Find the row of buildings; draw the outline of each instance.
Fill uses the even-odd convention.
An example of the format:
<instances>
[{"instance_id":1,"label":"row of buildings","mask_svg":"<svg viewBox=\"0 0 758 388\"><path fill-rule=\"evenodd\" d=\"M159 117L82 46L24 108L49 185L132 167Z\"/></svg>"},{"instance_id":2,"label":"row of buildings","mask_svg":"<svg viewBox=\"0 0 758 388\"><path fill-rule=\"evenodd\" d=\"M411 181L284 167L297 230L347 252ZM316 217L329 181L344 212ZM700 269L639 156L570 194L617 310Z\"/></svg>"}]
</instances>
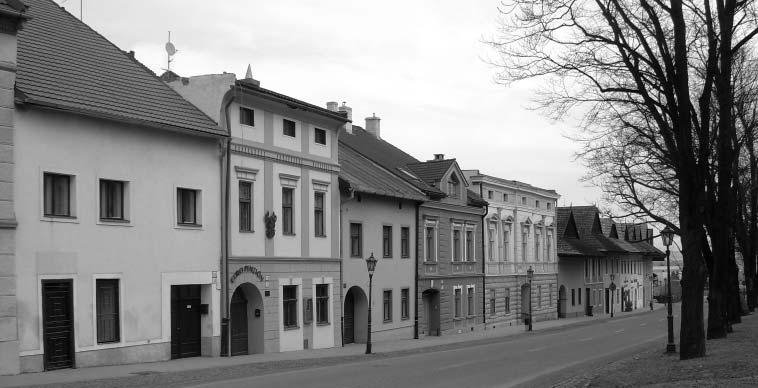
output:
<instances>
[{"instance_id":1,"label":"row of buildings","mask_svg":"<svg viewBox=\"0 0 758 388\"><path fill-rule=\"evenodd\" d=\"M364 127L354 125L350 107L331 102L321 107L261 87L250 71L242 80L229 73L184 78L167 71L161 78L50 0L0 0L0 281L0 374L200 356L237 355L332 347L366 340L369 285L365 259L372 254L378 261L373 287L373 339L410 338L523 324L530 310L535 320L607 313L612 305L618 310L643 307L650 298L652 261L662 256L651 244L653 232L642 224L627 225L600 218L595 206L557 208L557 192L460 168L457 161L439 154L423 162L382 139L379 117L366 118Z\"/></svg>"}]
</instances>

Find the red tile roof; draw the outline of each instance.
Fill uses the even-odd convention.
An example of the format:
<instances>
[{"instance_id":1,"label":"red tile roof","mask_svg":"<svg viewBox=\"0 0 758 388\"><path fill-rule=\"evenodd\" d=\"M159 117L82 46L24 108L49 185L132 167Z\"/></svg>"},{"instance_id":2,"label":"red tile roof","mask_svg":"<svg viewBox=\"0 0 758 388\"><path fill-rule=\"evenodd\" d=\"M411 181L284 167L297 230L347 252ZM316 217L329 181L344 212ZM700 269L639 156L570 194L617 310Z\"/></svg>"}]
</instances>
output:
<instances>
[{"instance_id":1,"label":"red tile roof","mask_svg":"<svg viewBox=\"0 0 758 388\"><path fill-rule=\"evenodd\" d=\"M73 112L81 114L165 129L177 130L190 133L223 136L227 134L215 122L193 105L185 100L150 71L98 33L50 0L24 0L29 7L26 13L30 17L18 35L18 66L16 87L17 93L17 102Z\"/></svg>"}]
</instances>

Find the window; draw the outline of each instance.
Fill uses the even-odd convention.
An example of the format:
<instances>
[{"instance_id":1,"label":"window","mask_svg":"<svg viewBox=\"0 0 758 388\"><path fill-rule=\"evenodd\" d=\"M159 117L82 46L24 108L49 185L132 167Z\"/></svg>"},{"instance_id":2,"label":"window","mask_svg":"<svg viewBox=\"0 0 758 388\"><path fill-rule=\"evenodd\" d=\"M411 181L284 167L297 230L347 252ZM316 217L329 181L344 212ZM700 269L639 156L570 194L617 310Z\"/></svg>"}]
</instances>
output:
<instances>
[{"instance_id":1,"label":"window","mask_svg":"<svg viewBox=\"0 0 758 388\"><path fill-rule=\"evenodd\" d=\"M471 316L475 315L474 304L474 287L468 287L467 292L467 316Z\"/></svg>"},{"instance_id":2,"label":"window","mask_svg":"<svg viewBox=\"0 0 758 388\"><path fill-rule=\"evenodd\" d=\"M538 208L540 207L540 202L539 200L535 200L535 207Z\"/></svg>"},{"instance_id":3,"label":"window","mask_svg":"<svg viewBox=\"0 0 758 388\"><path fill-rule=\"evenodd\" d=\"M488 190L487 198L489 199L493 199L494 194L492 190Z\"/></svg>"},{"instance_id":4,"label":"window","mask_svg":"<svg viewBox=\"0 0 758 388\"><path fill-rule=\"evenodd\" d=\"M436 261L436 248L435 227L426 227L426 245L425 243L426 251L425 249L426 257L426 261Z\"/></svg>"},{"instance_id":5,"label":"window","mask_svg":"<svg viewBox=\"0 0 758 388\"><path fill-rule=\"evenodd\" d=\"M503 253L503 257L504 261L508 261L509 257L510 246L509 241L510 243L510 225L508 224L509 225L504 225L503 230L503 247L504 245Z\"/></svg>"},{"instance_id":6,"label":"window","mask_svg":"<svg viewBox=\"0 0 758 388\"><path fill-rule=\"evenodd\" d=\"M282 188L282 219L283 235L294 235L294 228L293 223L294 219L293 210L293 194L294 190L292 188L288 188L284 187L286 188Z\"/></svg>"},{"instance_id":7,"label":"window","mask_svg":"<svg viewBox=\"0 0 758 388\"><path fill-rule=\"evenodd\" d=\"M503 202L508 202L509 198L508 194L507 193L503 193Z\"/></svg>"},{"instance_id":8,"label":"window","mask_svg":"<svg viewBox=\"0 0 758 388\"><path fill-rule=\"evenodd\" d=\"M410 231L409 227L401 227L401 258L408 258L410 255Z\"/></svg>"},{"instance_id":9,"label":"window","mask_svg":"<svg viewBox=\"0 0 758 388\"><path fill-rule=\"evenodd\" d=\"M489 299L490 305L490 315L495 315L496 313L496 306L495 289L490 289L490 301Z\"/></svg>"},{"instance_id":10,"label":"window","mask_svg":"<svg viewBox=\"0 0 758 388\"><path fill-rule=\"evenodd\" d=\"M295 137L296 135L296 123L293 121L287 119L283 119L283 135L291 137Z\"/></svg>"},{"instance_id":11,"label":"window","mask_svg":"<svg viewBox=\"0 0 758 388\"><path fill-rule=\"evenodd\" d=\"M453 261L460 261L461 259L461 231L459 230L454 230L453 233Z\"/></svg>"},{"instance_id":12,"label":"window","mask_svg":"<svg viewBox=\"0 0 758 388\"><path fill-rule=\"evenodd\" d=\"M240 107L239 113L240 123L240 124L249 126L253 126L255 125L254 121L254 112L253 110L248 108Z\"/></svg>"},{"instance_id":13,"label":"window","mask_svg":"<svg viewBox=\"0 0 758 388\"><path fill-rule=\"evenodd\" d=\"M44 173L44 215L50 217L68 217L72 216L71 211L71 176L67 175L50 173Z\"/></svg>"},{"instance_id":14,"label":"window","mask_svg":"<svg viewBox=\"0 0 758 388\"><path fill-rule=\"evenodd\" d=\"M383 241L382 245L383 249L383 257L388 258L392 258L392 226L384 225L382 229L383 231Z\"/></svg>"},{"instance_id":15,"label":"window","mask_svg":"<svg viewBox=\"0 0 758 388\"><path fill-rule=\"evenodd\" d=\"M467 261L473 261L475 260L474 253L474 232L471 230L467 230L466 233L466 255Z\"/></svg>"},{"instance_id":16,"label":"window","mask_svg":"<svg viewBox=\"0 0 758 388\"><path fill-rule=\"evenodd\" d=\"M528 229L524 226L522 226L522 261L526 262L527 260L527 251L528 245L527 247L528 241Z\"/></svg>"},{"instance_id":17,"label":"window","mask_svg":"<svg viewBox=\"0 0 758 388\"><path fill-rule=\"evenodd\" d=\"M314 130L314 139L315 143L319 144L326 145L326 131L322 129L316 128Z\"/></svg>"},{"instance_id":18,"label":"window","mask_svg":"<svg viewBox=\"0 0 758 388\"><path fill-rule=\"evenodd\" d=\"M577 291L578 297L578 304L581 305L582 303L582 296L581 289L578 289L578 293Z\"/></svg>"},{"instance_id":19,"label":"window","mask_svg":"<svg viewBox=\"0 0 758 388\"><path fill-rule=\"evenodd\" d=\"M199 190L196 190L184 188L177 188L177 223L183 225L200 225L199 221L198 212L199 208L198 204Z\"/></svg>"},{"instance_id":20,"label":"window","mask_svg":"<svg viewBox=\"0 0 758 388\"><path fill-rule=\"evenodd\" d=\"M542 287L543 286L539 285L537 287L537 306L538 308L542 308Z\"/></svg>"},{"instance_id":21,"label":"window","mask_svg":"<svg viewBox=\"0 0 758 388\"><path fill-rule=\"evenodd\" d=\"M350 223L350 253L351 257L362 257L362 224L358 223Z\"/></svg>"},{"instance_id":22,"label":"window","mask_svg":"<svg viewBox=\"0 0 758 388\"><path fill-rule=\"evenodd\" d=\"M252 182L244 181L239 181L239 228L240 232L252 232Z\"/></svg>"},{"instance_id":23,"label":"window","mask_svg":"<svg viewBox=\"0 0 758 388\"><path fill-rule=\"evenodd\" d=\"M303 315L303 323L306 324L310 324L313 320L313 302L312 298L306 298L305 300L304 298Z\"/></svg>"},{"instance_id":24,"label":"window","mask_svg":"<svg viewBox=\"0 0 758 388\"><path fill-rule=\"evenodd\" d=\"M409 319L409 289L407 288L403 288L405 289L401 289L401 319L406 320L404 319Z\"/></svg>"},{"instance_id":25,"label":"window","mask_svg":"<svg viewBox=\"0 0 758 388\"><path fill-rule=\"evenodd\" d=\"M527 203L527 198L523 196L521 198L521 203L522 205L526 205Z\"/></svg>"},{"instance_id":26,"label":"window","mask_svg":"<svg viewBox=\"0 0 758 388\"><path fill-rule=\"evenodd\" d=\"M534 241L535 249L534 256L536 261L540 261L540 242L541 236L540 229L535 229L535 236Z\"/></svg>"},{"instance_id":27,"label":"window","mask_svg":"<svg viewBox=\"0 0 758 388\"><path fill-rule=\"evenodd\" d=\"M124 190L125 182L121 181L100 179L100 220L125 220L124 209Z\"/></svg>"},{"instance_id":28,"label":"window","mask_svg":"<svg viewBox=\"0 0 758 388\"><path fill-rule=\"evenodd\" d=\"M547 237L546 247L547 251L547 256L545 260L549 262L552 260L552 233L548 232Z\"/></svg>"},{"instance_id":29,"label":"window","mask_svg":"<svg viewBox=\"0 0 758 388\"><path fill-rule=\"evenodd\" d=\"M317 324L329 324L329 284L316 284L316 320Z\"/></svg>"},{"instance_id":30,"label":"window","mask_svg":"<svg viewBox=\"0 0 758 388\"><path fill-rule=\"evenodd\" d=\"M505 313L508 314L510 313L510 290L511 289L507 288L505 290Z\"/></svg>"},{"instance_id":31,"label":"window","mask_svg":"<svg viewBox=\"0 0 758 388\"><path fill-rule=\"evenodd\" d=\"M448 181L448 190L447 194L452 198L458 198L459 196L459 181L456 175L455 174L451 174L450 178Z\"/></svg>"},{"instance_id":32,"label":"window","mask_svg":"<svg viewBox=\"0 0 758 388\"><path fill-rule=\"evenodd\" d=\"M552 208L552 203L550 202L546 202L546 206L547 210L551 210Z\"/></svg>"},{"instance_id":33,"label":"window","mask_svg":"<svg viewBox=\"0 0 758 388\"><path fill-rule=\"evenodd\" d=\"M314 229L316 237L326 237L325 231L324 210L324 192L314 192Z\"/></svg>"},{"instance_id":34,"label":"window","mask_svg":"<svg viewBox=\"0 0 758 388\"><path fill-rule=\"evenodd\" d=\"M575 293L575 289L571 289L571 302L572 306L575 306L576 304Z\"/></svg>"},{"instance_id":35,"label":"window","mask_svg":"<svg viewBox=\"0 0 758 388\"><path fill-rule=\"evenodd\" d=\"M97 339L98 344L103 343L120 342L119 301L119 279L96 279L96 317Z\"/></svg>"},{"instance_id":36,"label":"window","mask_svg":"<svg viewBox=\"0 0 758 388\"><path fill-rule=\"evenodd\" d=\"M459 287L454 290L454 316L457 318L461 317L462 310L461 309L461 295L462 291Z\"/></svg>"},{"instance_id":37,"label":"window","mask_svg":"<svg viewBox=\"0 0 758 388\"><path fill-rule=\"evenodd\" d=\"M383 318L384 322L388 322L392 321L392 290L383 290Z\"/></svg>"},{"instance_id":38,"label":"window","mask_svg":"<svg viewBox=\"0 0 758 388\"><path fill-rule=\"evenodd\" d=\"M282 298L283 308L283 326L286 328L294 328L298 327L297 310L297 286L293 285L283 286Z\"/></svg>"},{"instance_id":39,"label":"window","mask_svg":"<svg viewBox=\"0 0 758 388\"><path fill-rule=\"evenodd\" d=\"M494 251L495 245L495 236L496 232L495 227L494 225L490 225L488 229L488 254L490 262L495 260L495 249Z\"/></svg>"}]
</instances>

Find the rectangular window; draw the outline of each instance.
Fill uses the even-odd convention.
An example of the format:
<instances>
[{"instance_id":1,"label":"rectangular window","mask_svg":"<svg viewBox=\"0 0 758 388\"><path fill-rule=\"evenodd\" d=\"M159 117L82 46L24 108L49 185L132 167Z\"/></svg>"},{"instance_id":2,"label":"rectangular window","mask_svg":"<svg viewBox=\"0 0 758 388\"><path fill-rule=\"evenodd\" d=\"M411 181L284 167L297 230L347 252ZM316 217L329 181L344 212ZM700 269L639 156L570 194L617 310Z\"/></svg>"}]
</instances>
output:
<instances>
[{"instance_id":1,"label":"rectangular window","mask_svg":"<svg viewBox=\"0 0 758 388\"><path fill-rule=\"evenodd\" d=\"M326 131L322 129L316 128L314 130L314 139L315 143L319 144L326 145Z\"/></svg>"},{"instance_id":2,"label":"rectangular window","mask_svg":"<svg viewBox=\"0 0 758 388\"><path fill-rule=\"evenodd\" d=\"M350 223L350 251L351 257L355 257L359 258L362 257L362 224L358 223Z\"/></svg>"},{"instance_id":3,"label":"rectangular window","mask_svg":"<svg viewBox=\"0 0 758 388\"><path fill-rule=\"evenodd\" d=\"M509 259L510 243L509 245L510 239L510 227L509 225L504 227L503 232L503 241L504 245L503 256L504 261L508 261Z\"/></svg>"},{"instance_id":4,"label":"rectangular window","mask_svg":"<svg viewBox=\"0 0 758 388\"><path fill-rule=\"evenodd\" d=\"M388 322L392 321L392 290L383 290L383 318L384 322Z\"/></svg>"},{"instance_id":5,"label":"rectangular window","mask_svg":"<svg viewBox=\"0 0 758 388\"><path fill-rule=\"evenodd\" d=\"M401 289L401 319L406 320L404 319L409 319L409 289L407 288L403 288L405 289Z\"/></svg>"},{"instance_id":6,"label":"rectangular window","mask_svg":"<svg viewBox=\"0 0 758 388\"><path fill-rule=\"evenodd\" d=\"M96 317L97 339L98 343L120 342L119 311L119 279L96 279Z\"/></svg>"},{"instance_id":7,"label":"rectangular window","mask_svg":"<svg viewBox=\"0 0 758 388\"><path fill-rule=\"evenodd\" d=\"M454 230L453 233L453 261L460 261L461 259L461 231L459 230Z\"/></svg>"},{"instance_id":8,"label":"rectangular window","mask_svg":"<svg viewBox=\"0 0 758 388\"><path fill-rule=\"evenodd\" d=\"M239 115L240 117L240 124L251 126L255 126L254 119L254 112L253 110L248 108L240 107Z\"/></svg>"},{"instance_id":9,"label":"rectangular window","mask_svg":"<svg viewBox=\"0 0 758 388\"><path fill-rule=\"evenodd\" d=\"M538 308L542 308L542 287L543 286L539 285L537 287L537 306Z\"/></svg>"},{"instance_id":10,"label":"rectangular window","mask_svg":"<svg viewBox=\"0 0 758 388\"><path fill-rule=\"evenodd\" d=\"M505 291L505 313L508 314L510 313L510 289L506 288Z\"/></svg>"},{"instance_id":11,"label":"rectangular window","mask_svg":"<svg viewBox=\"0 0 758 388\"><path fill-rule=\"evenodd\" d=\"M287 119L283 119L283 135L291 137L295 137L296 135L296 123L293 121Z\"/></svg>"},{"instance_id":12,"label":"rectangular window","mask_svg":"<svg viewBox=\"0 0 758 388\"><path fill-rule=\"evenodd\" d=\"M392 257L392 226L384 225L382 229L383 231L382 241L383 241L382 245L383 249L383 257L388 258Z\"/></svg>"},{"instance_id":13,"label":"rectangular window","mask_svg":"<svg viewBox=\"0 0 758 388\"><path fill-rule=\"evenodd\" d=\"M431 227L426 227L426 252L425 250L426 257L426 261L436 261L436 255L435 232L435 228Z\"/></svg>"},{"instance_id":14,"label":"rectangular window","mask_svg":"<svg viewBox=\"0 0 758 388\"><path fill-rule=\"evenodd\" d=\"M313 299L311 298L305 298L303 302L303 323L306 324L310 324L313 320Z\"/></svg>"},{"instance_id":15,"label":"rectangular window","mask_svg":"<svg viewBox=\"0 0 758 388\"><path fill-rule=\"evenodd\" d=\"M124 213L124 189L125 183L122 181L100 179L100 220L125 220Z\"/></svg>"},{"instance_id":16,"label":"rectangular window","mask_svg":"<svg viewBox=\"0 0 758 388\"><path fill-rule=\"evenodd\" d=\"M44 215L51 217L71 217L71 176L67 175L50 173L44 173Z\"/></svg>"},{"instance_id":17,"label":"rectangular window","mask_svg":"<svg viewBox=\"0 0 758 388\"><path fill-rule=\"evenodd\" d=\"M503 200L504 202L508 202L509 198L509 197L507 193L503 193Z\"/></svg>"},{"instance_id":18,"label":"rectangular window","mask_svg":"<svg viewBox=\"0 0 758 388\"><path fill-rule=\"evenodd\" d=\"M292 188L288 188L284 187L286 188L282 188L282 219L283 235L294 235L294 229L293 198L293 194L294 190Z\"/></svg>"},{"instance_id":19,"label":"rectangular window","mask_svg":"<svg viewBox=\"0 0 758 388\"><path fill-rule=\"evenodd\" d=\"M409 227L401 227L401 258L408 258L410 255L410 231Z\"/></svg>"},{"instance_id":20,"label":"rectangular window","mask_svg":"<svg viewBox=\"0 0 758 388\"><path fill-rule=\"evenodd\" d=\"M283 311L283 326L286 328L294 328L298 327L297 306L297 285L288 285L283 287L282 297Z\"/></svg>"},{"instance_id":21,"label":"rectangular window","mask_svg":"<svg viewBox=\"0 0 758 388\"><path fill-rule=\"evenodd\" d=\"M316 237L326 237L325 231L324 208L324 192L314 192L314 233Z\"/></svg>"},{"instance_id":22,"label":"rectangular window","mask_svg":"<svg viewBox=\"0 0 758 388\"><path fill-rule=\"evenodd\" d=\"M494 195L492 190L488 190L487 198L489 199L493 199L493 195Z\"/></svg>"},{"instance_id":23,"label":"rectangular window","mask_svg":"<svg viewBox=\"0 0 758 388\"><path fill-rule=\"evenodd\" d=\"M473 261L475 260L474 253L474 235L473 231L467 229L466 234L466 255L467 261Z\"/></svg>"},{"instance_id":24,"label":"rectangular window","mask_svg":"<svg viewBox=\"0 0 758 388\"><path fill-rule=\"evenodd\" d=\"M316 284L316 320L317 324L329 324L329 284Z\"/></svg>"},{"instance_id":25,"label":"rectangular window","mask_svg":"<svg viewBox=\"0 0 758 388\"><path fill-rule=\"evenodd\" d=\"M525 197L521 197L521 203L522 205L526 205L527 203L527 198Z\"/></svg>"},{"instance_id":26,"label":"rectangular window","mask_svg":"<svg viewBox=\"0 0 758 388\"><path fill-rule=\"evenodd\" d=\"M538 208L540 207L540 203L539 200L535 200L535 207Z\"/></svg>"},{"instance_id":27,"label":"rectangular window","mask_svg":"<svg viewBox=\"0 0 758 388\"><path fill-rule=\"evenodd\" d=\"M550 262L551 260L552 262L552 235L553 234L549 233L547 235L547 254L546 261Z\"/></svg>"},{"instance_id":28,"label":"rectangular window","mask_svg":"<svg viewBox=\"0 0 758 388\"><path fill-rule=\"evenodd\" d=\"M528 231L525 227L521 227L525 229L522 232L522 261L525 262L527 261L528 235Z\"/></svg>"},{"instance_id":29,"label":"rectangular window","mask_svg":"<svg viewBox=\"0 0 758 388\"><path fill-rule=\"evenodd\" d=\"M252 182L244 181L239 181L239 228L240 232L252 232L252 189L253 185Z\"/></svg>"},{"instance_id":30,"label":"rectangular window","mask_svg":"<svg viewBox=\"0 0 758 388\"><path fill-rule=\"evenodd\" d=\"M550 202L546 202L546 206L547 210L551 210L552 208L552 203Z\"/></svg>"},{"instance_id":31,"label":"rectangular window","mask_svg":"<svg viewBox=\"0 0 758 388\"><path fill-rule=\"evenodd\" d=\"M535 232L535 237L534 241L535 249L534 255L536 261L540 261L540 243L541 233L537 232Z\"/></svg>"},{"instance_id":32,"label":"rectangular window","mask_svg":"<svg viewBox=\"0 0 758 388\"><path fill-rule=\"evenodd\" d=\"M474 287L468 287L467 292L467 316L471 316L475 315L474 303Z\"/></svg>"},{"instance_id":33,"label":"rectangular window","mask_svg":"<svg viewBox=\"0 0 758 388\"><path fill-rule=\"evenodd\" d=\"M488 230L488 254L490 262L495 260L495 237L496 231L494 226L490 226Z\"/></svg>"},{"instance_id":34,"label":"rectangular window","mask_svg":"<svg viewBox=\"0 0 758 388\"><path fill-rule=\"evenodd\" d=\"M462 291L459 287L454 290L454 316L457 318L461 317L462 311L461 306L462 300L461 301L462 294L461 296Z\"/></svg>"},{"instance_id":35,"label":"rectangular window","mask_svg":"<svg viewBox=\"0 0 758 388\"><path fill-rule=\"evenodd\" d=\"M575 290L576 289L571 289L571 302L572 306L574 306L576 305Z\"/></svg>"},{"instance_id":36,"label":"rectangular window","mask_svg":"<svg viewBox=\"0 0 758 388\"><path fill-rule=\"evenodd\" d=\"M198 211L199 209L198 202L199 190L196 190L184 188L177 188L177 220L178 224L187 225L199 225Z\"/></svg>"},{"instance_id":37,"label":"rectangular window","mask_svg":"<svg viewBox=\"0 0 758 388\"><path fill-rule=\"evenodd\" d=\"M489 299L490 305L490 315L495 315L496 313L496 304L495 291L496 290L492 289L490 291L490 301Z\"/></svg>"},{"instance_id":38,"label":"rectangular window","mask_svg":"<svg viewBox=\"0 0 758 388\"><path fill-rule=\"evenodd\" d=\"M578 289L578 293L577 291L578 297L578 304L581 305L582 303L582 294L581 289Z\"/></svg>"}]
</instances>

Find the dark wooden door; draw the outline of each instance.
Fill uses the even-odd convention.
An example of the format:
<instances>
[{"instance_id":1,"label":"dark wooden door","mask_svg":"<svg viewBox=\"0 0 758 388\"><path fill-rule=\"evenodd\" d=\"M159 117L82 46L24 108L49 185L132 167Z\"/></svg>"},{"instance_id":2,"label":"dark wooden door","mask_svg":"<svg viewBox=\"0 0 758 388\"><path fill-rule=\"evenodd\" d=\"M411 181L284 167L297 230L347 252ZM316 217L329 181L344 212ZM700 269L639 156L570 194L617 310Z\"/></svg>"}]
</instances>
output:
<instances>
[{"instance_id":1,"label":"dark wooden door","mask_svg":"<svg viewBox=\"0 0 758 388\"><path fill-rule=\"evenodd\" d=\"M231 352L232 356L241 355L246 355L249 353L248 344L248 310L247 306L248 302L244 296L242 291L239 288L233 295L230 306L231 324Z\"/></svg>"},{"instance_id":2,"label":"dark wooden door","mask_svg":"<svg viewBox=\"0 0 758 388\"><path fill-rule=\"evenodd\" d=\"M352 291L349 291L345 298L343 329L344 328L343 338L343 342L346 344L354 342L354 296Z\"/></svg>"},{"instance_id":3,"label":"dark wooden door","mask_svg":"<svg viewBox=\"0 0 758 388\"><path fill-rule=\"evenodd\" d=\"M74 359L73 298L72 280L43 280L42 285L43 321L44 353L44 364L45 370L49 370L74 367Z\"/></svg>"},{"instance_id":4,"label":"dark wooden door","mask_svg":"<svg viewBox=\"0 0 758 388\"><path fill-rule=\"evenodd\" d=\"M201 285L173 285L171 288L171 299L172 303L171 312L171 358L180 358L201 356L201 319L199 306L201 302L200 293Z\"/></svg>"}]
</instances>

